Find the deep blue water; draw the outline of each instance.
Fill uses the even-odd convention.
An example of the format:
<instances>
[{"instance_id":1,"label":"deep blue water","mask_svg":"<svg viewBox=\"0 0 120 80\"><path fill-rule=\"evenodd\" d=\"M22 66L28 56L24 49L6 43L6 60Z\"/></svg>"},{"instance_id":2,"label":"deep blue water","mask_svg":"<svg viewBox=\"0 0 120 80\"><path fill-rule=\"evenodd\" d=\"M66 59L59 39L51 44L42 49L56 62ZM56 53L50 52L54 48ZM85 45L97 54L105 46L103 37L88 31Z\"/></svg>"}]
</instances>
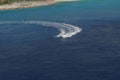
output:
<instances>
[{"instance_id":1,"label":"deep blue water","mask_svg":"<svg viewBox=\"0 0 120 80\"><path fill-rule=\"evenodd\" d=\"M61 22L71 24L78 26L84 30L71 38L63 39L53 37L59 33L58 29L52 28L48 28L43 26L37 25L14 24L0 24L0 80L120 80L120 4L119 6L120 0L85 0L81 1L75 2L60 3L48 6L34 8L14 10L0 11L0 22L7 21L32 21L30 20L39 21L44 21Z\"/></svg>"}]
</instances>

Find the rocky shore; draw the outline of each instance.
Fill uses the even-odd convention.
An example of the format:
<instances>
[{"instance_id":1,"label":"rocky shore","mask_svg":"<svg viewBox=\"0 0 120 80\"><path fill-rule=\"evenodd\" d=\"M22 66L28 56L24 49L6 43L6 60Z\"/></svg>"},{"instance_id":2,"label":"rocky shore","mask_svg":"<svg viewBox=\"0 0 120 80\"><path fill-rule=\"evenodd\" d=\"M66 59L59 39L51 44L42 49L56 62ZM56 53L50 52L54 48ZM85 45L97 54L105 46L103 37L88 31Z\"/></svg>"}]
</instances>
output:
<instances>
[{"instance_id":1,"label":"rocky shore","mask_svg":"<svg viewBox=\"0 0 120 80\"><path fill-rule=\"evenodd\" d=\"M0 5L0 10L4 10L15 9L27 8L34 7L43 6L57 3L57 2L70 1L76 1L74 0L48 0L50 1L47 0L45 1L29 1L15 2L10 4Z\"/></svg>"}]
</instances>

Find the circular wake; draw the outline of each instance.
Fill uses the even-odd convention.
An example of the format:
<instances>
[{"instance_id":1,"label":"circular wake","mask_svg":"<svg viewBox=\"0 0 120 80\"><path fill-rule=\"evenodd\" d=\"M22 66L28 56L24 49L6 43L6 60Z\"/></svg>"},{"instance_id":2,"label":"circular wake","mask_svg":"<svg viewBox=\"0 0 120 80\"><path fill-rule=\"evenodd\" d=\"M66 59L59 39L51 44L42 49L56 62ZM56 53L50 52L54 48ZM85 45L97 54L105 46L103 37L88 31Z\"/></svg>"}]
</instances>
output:
<instances>
[{"instance_id":1,"label":"circular wake","mask_svg":"<svg viewBox=\"0 0 120 80\"><path fill-rule=\"evenodd\" d=\"M43 21L7 21L3 22L0 22L0 24L36 24L48 27L52 27L56 28L61 32L59 34L54 37L59 37L66 38L71 37L76 34L80 32L81 32L82 29L76 26L70 24L62 23L53 22Z\"/></svg>"}]
</instances>

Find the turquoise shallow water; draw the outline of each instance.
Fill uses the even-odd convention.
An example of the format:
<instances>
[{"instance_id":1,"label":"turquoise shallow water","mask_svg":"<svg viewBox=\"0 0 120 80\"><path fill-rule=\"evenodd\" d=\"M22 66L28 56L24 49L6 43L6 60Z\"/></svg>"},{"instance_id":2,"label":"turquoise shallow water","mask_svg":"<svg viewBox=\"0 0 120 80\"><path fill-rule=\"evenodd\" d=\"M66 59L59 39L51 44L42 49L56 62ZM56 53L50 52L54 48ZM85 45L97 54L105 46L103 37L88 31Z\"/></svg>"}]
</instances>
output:
<instances>
[{"instance_id":1,"label":"turquoise shallow water","mask_svg":"<svg viewBox=\"0 0 120 80\"><path fill-rule=\"evenodd\" d=\"M110 1L106 0L103 1L99 0L84 0L86 1L82 0L84 1L73 2L65 3L59 3L57 4L44 7L36 8L27 9L15 10L5 11L1 11L1 15L0 16L1 20L7 19L10 20L15 20L13 19L22 20L50 20L48 19L55 20L62 20L60 19L64 20L64 18L70 18L68 19L73 20L74 18L83 19L87 19L85 18L89 19L92 18L92 19L96 18L94 19L102 19L100 18L109 20L112 19L119 19L119 13L120 13L119 9L120 9L119 5L119 1L117 0L108 0Z\"/></svg>"},{"instance_id":2,"label":"turquoise shallow water","mask_svg":"<svg viewBox=\"0 0 120 80\"><path fill-rule=\"evenodd\" d=\"M119 80L120 78L120 51L120 4L119 6L120 0L84 0L83 1L59 3L52 5L40 7L25 9L14 10L0 11L0 22L13 21L46 21L71 24L83 29L81 32L69 38L64 39L53 37L59 33L58 29L50 27L45 27L44 25L24 24L0 24L0 80Z\"/></svg>"}]
</instances>

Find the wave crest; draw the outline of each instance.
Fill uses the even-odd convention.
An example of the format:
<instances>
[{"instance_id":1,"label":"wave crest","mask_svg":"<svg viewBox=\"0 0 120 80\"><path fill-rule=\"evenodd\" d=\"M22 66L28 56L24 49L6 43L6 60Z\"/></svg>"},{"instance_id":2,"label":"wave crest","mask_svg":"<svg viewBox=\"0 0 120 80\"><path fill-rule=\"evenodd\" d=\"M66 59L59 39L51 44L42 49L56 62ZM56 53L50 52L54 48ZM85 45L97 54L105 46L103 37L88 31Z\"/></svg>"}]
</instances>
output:
<instances>
[{"instance_id":1,"label":"wave crest","mask_svg":"<svg viewBox=\"0 0 120 80\"><path fill-rule=\"evenodd\" d=\"M82 29L76 26L70 24L62 23L53 22L43 21L7 21L3 22L0 22L0 24L36 24L48 27L52 27L56 28L61 32L59 34L54 37L60 37L65 38L72 37L72 36L77 34L77 33L81 32Z\"/></svg>"}]
</instances>

